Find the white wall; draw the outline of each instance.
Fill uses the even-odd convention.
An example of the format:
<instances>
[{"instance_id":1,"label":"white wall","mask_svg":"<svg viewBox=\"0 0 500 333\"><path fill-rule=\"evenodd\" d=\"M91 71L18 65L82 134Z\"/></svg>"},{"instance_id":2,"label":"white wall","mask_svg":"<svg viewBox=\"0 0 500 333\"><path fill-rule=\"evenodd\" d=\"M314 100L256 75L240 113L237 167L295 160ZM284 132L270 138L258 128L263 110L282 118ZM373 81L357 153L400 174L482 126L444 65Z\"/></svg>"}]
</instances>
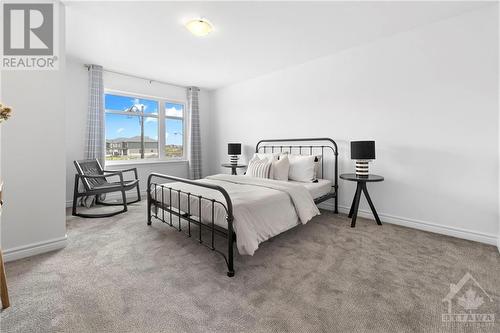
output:
<instances>
[{"instance_id":1,"label":"white wall","mask_svg":"<svg viewBox=\"0 0 500 333\"><path fill-rule=\"evenodd\" d=\"M4 205L2 215L2 245L6 261L56 249L66 245L65 206L64 202L65 194L65 151L64 147L65 135L64 123L65 119L64 105L65 95L64 7L61 3L59 71L1 71L2 102L13 108L13 117L2 125L1 140L1 170L4 183Z\"/></svg>"},{"instance_id":2,"label":"white wall","mask_svg":"<svg viewBox=\"0 0 500 333\"><path fill-rule=\"evenodd\" d=\"M217 90L213 93L212 118L212 172L228 172L220 169L220 163L227 160L225 148L228 141L243 141L249 153L261 138L332 137L340 144L340 172L352 172L353 164L349 157L348 141L362 139L376 139L377 159L370 166L372 172L387 177L383 183L367 185L381 217L385 221L495 244L498 233L499 196L498 85L498 17L497 4L482 9L421 27L294 67ZM340 205L345 213L354 194L354 184L340 181ZM366 214L370 210L363 198L361 208Z\"/></svg>"},{"instance_id":3,"label":"white wall","mask_svg":"<svg viewBox=\"0 0 500 333\"><path fill-rule=\"evenodd\" d=\"M0 183L2 180L2 125L0 125ZM0 249L2 249L2 227L1 229L2 221L2 216L1 206L0 208ZM0 103L3 101L2 96L2 81L1 76L2 78L1 70L0 72Z\"/></svg>"},{"instance_id":4,"label":"white wall","mask_svg":"<svg viewBox=\"0 0 500 333\"><path fill-rule=\"evenodd\" d=\"M88 74L83 62L68 55L67 60L67 81L69 86L66 107L67 116L66 121L66 201L67 205L71 204L72 198L75 171L73 161L83 158L87 115L87 94ZM186 89L174 86L163 84L111 73L105 72L104 77L104 84L107 89L146 95L168 98L176 100L186 100ZM188 165L186 161L168 162L140 164L132 165L137 166L142 190L146 190L147 177L152 171L182 177L188 177ZM202 149L204 150L210 134L209 130L210 105L208 92L202 89L199 94L200 104L200 117L202 141ZM208 154L204 153L202 157L202 170L205 176L208 172ZM116 165L118 166L107 166L108 170L128 168L133 166Z\"/></svg>"}]
</instances>

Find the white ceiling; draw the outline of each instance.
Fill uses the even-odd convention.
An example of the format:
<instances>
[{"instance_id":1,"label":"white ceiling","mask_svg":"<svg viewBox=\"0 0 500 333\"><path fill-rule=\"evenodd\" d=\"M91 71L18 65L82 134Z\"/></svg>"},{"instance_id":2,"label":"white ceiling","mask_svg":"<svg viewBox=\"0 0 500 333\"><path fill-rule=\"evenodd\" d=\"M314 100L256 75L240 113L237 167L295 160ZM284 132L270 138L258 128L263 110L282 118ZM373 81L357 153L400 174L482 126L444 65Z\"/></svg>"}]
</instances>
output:
<instances>
[{"instance_id":1,"label":"white ceiling","mask_svg":"<svg viewBox=\"0 0 500 333\"><path fill-rule=\"evenodd\" d=\"M183 85L194 85L211 89L218 88L327 55L386 36L482 7L491 3L477 2L220 2L66 2L67 48L69 54L87 63L100 64L109 69ZM182 24L186 20L202 16L208 18L216 29L211 35L202 38L191 35Z\"/></svg>"}]
</instances>

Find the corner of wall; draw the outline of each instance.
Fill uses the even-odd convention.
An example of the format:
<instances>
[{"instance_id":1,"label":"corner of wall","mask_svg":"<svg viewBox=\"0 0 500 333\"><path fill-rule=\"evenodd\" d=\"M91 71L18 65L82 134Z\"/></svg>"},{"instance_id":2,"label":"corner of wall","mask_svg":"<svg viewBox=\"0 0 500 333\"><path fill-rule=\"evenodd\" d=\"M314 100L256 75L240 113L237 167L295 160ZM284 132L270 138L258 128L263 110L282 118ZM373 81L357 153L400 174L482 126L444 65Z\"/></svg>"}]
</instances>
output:
<instances>
[{"instance_id":1,"label":"corner of wall","mask_svg":"<svg viewBox=\"0 0 500 333\"><path fill-rule=\"evenodd\" d=\"M497 84L498 94L497 98L498 108L498 129L497 127L498 135L498 170L499 174L498 179L498 224L497 247L500 254L500 6L497 2L497 15L498 47L498 52L497 56L498 60L498 67Z\"/></svg>"}]
</instances>

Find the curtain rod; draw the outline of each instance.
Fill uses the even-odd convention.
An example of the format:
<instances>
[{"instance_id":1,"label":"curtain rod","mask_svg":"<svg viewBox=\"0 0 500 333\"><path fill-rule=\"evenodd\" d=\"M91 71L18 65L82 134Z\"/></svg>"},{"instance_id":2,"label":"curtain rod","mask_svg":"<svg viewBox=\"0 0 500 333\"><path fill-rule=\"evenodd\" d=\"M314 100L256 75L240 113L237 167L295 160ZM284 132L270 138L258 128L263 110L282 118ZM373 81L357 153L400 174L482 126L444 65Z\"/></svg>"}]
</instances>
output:
<instances>
[{"instance_id":1,"label":"curtain rod","mask_svg":"<svg viewBox=\"0 0 500 333\"><path fill-rule=\"evenodd\" d=\"M102 68L104 72L113 73L119 75L126 76L143 80L148 81L151 83L154 82L173 86L181 88L188 88L187 86L177 85L179 84L174 84L169 82L161 81L153 79L146 78L135 75L116 71ZM85 68L89 69L91 65L89 64L84 64Z\"/></svg>"}]
</instances>

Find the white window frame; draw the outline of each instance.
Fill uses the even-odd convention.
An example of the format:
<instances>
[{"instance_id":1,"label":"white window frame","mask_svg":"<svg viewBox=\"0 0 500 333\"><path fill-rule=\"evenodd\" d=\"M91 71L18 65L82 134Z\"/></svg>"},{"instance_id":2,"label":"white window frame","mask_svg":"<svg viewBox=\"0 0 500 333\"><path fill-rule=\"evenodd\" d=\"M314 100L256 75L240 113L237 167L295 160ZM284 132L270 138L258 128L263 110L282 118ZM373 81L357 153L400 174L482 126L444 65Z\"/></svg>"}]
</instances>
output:
<instances>
[{"instance_id":1,"label":"white window frame","mask_svg":"<svg viewBox=\"0 0 500 333\"><path fill-rule=\"evenodd\" d=\"M158 116L145 114L146 117L153 117L158 119L158 152L159 156L158 158L123 160L105 160L106 165L147 164L170 162L187 162L187 139L188 135L187 126L187 101L149 95L128 92L119 90L109 89L104 89L104 95L109 94L141 99L155 100L158 104ZM183 119L183 155L179 157L169 157L165 156L165 151L166 139L165 135L167 118L179 119ZM165 107L166 103L173 103L183 105L183 117L167 117ZM130 115L130 113L113 110L106 110L105 108L104 113ZM105 107L105 102L102 103Z\"/></svg>"}]
</instances>

